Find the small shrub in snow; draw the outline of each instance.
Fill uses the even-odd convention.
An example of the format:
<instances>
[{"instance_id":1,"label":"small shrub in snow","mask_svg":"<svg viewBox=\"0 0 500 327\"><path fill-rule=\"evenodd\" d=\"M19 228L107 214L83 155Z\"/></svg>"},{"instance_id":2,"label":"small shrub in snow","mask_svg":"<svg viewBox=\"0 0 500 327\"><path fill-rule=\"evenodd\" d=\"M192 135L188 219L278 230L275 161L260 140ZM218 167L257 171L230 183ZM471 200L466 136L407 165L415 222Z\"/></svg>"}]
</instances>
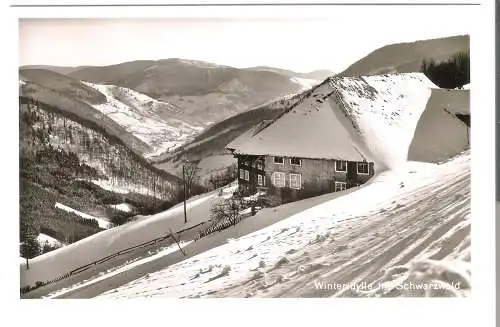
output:
<instances>
[{"instance_id":1,"label":"small shrub in snow","mask_svg":"<svg viewBox=\"0 0 500 327\"><path fill-rule=\"evenodd\" d=\"M203 229L197 234L197 238L200 238L215 232L231 227L238 223L241 219L240 213L245 207L245 203L241 197L232 195L233 197L214 203L210 209L210 223L207 227Z\"/></svg>"}]
</instances>

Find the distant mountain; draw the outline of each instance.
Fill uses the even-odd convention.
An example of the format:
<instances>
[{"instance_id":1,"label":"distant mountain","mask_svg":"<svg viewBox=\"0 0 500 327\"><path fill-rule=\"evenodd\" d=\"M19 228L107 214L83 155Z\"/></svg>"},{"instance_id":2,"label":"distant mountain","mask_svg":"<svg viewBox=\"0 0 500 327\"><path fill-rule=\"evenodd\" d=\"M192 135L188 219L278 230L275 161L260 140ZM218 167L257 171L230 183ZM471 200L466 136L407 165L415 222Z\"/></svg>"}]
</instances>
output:
<instances>
[{"instance_id":1,"label":"distant mountain","mask_svg":"<svg viewBox=\"0 0 500 327\"><path fill-rule=\"evenodd\" d=\"M98 91L82 83L78 80L61 74L55 71L46 69L40 69L24 68L19 71L20 80L48 88L64 96L90 104L98 104L106 101L106 97Z\"/></svg>"},{"instance_id":2,"label":"distant mountain","mask_svg":"<svg viewBox=\"0 0 500 327\"><path fill-rule=\"evenodd\" d=\"M122 87L111 85L94 84L80 81L71 77L59 74L54 71L45 69L25 69L20 70L21 95L34 98L63 109L95 122L123 140L129 147L138 153L148 156L164 152L188 141L206 126L204 125L193 126L177 118L180 108L169 103L162 102L135 91Z\"/></svg>"},{"instance_id":3,"label":"distant mountain","mask_svg":"<svg viewBox=\"0 0 500 327\"><path fill-rule=\"evenodd\" d=\"M68 71L67 76L79 80L104 85L113 85L130 89L162 102L169 103L179 108L176 118L190 125L205 127L251 108L279 97L298 92L320 81L317 71L310 74L303 74L285 70L259 67L242 69L199 61L180 59L166 59L154 61L150 60L128 62L115 65L99 67L75 67ZM49 69L62 72L66 69L54 67Z\"/></svg>"},{"instance_id":4,"label":"distant mountain","mask_svg":"<svg viewBox=\"0 0 500 327\"><path fill-rule=\"evenodd\" d=\"M20 95L26 97L31 98L44 103L50 105L94 123L106 130L106 132L119 138L131 149L138 154L148 153L154 150L152 147L143 141L134 136L112 119L94 108L92 105L106 103L106 96L94 89L72 78L47 70L35 70L25 69L20 71Z\"/></svg>"},{"instance_id":5,"label":"distant mountain","mask_svg":"<svg viewBox=\"0 0 500 327\"><path fill-rule=\"evenodd\" d=\"M456 36L405 43L392 44L378 49L372 52L365 57L357 61L340 74L340 76L350 76L380 74L399 72L401 73L418 72L424 59L433 59L436 61L443 61L448 59L457 52L463 51L468 52L470 45L470 39L468 35Z\"/></svg>"},{"instance_id":6,"label":"distant mountain","mask_svg":"<svg viewBox=\"0 0 500 327\"><path fill-rule=\"evenodd\" d=\"M60 66L40 65L27 65L19 67L24 70L27 69L31 69L36 70L34 69L50 70L59 74L65 75L70 73L78 69L84 68L82 66L76 67L64 66Z\"/></svg>"}]
</instances>

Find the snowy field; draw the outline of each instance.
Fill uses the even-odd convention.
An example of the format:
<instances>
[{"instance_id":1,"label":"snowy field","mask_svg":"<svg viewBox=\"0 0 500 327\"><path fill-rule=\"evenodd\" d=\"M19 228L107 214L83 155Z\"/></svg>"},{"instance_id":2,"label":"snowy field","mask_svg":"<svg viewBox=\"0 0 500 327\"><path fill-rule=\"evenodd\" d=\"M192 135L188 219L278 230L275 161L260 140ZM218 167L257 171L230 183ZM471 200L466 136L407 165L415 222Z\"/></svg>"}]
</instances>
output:
<instances>
[{"instance_id":1,"label":"snowy field","mask_svg":"<svg viewBox=\"0 0 500 327\"><path fill-rule=\"evenodd\" d=\"M470 290L470 153L468 152L441 165L410 162L397 171L388 171L377 176L359 189L291 216L270 226L239 238L231 239L227 243L164 269L102 294L101 298L167 297L295 297L433 295L467 296ZM438 290L419 289L406 292L404 287L397 287L411 283L437 285ZM339 288L327 285L345 285ZM354 290L350 285L358 285Z\"/></svg>"}]
</instances>

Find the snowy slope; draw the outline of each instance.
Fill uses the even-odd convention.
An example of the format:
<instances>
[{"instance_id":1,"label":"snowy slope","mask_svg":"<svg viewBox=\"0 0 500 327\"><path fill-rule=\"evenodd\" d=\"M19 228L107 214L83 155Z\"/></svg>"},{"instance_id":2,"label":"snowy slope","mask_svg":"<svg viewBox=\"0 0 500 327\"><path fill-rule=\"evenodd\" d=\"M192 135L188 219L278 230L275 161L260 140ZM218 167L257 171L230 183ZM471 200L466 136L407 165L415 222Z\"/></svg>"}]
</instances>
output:
<instances>
[{"instance_id":1,"label":"snowy slope","mask_svg":"<svg viewBox=\"0 0 500 327\"><path fill-rule=\"evenodd\" d=\"M40 233L37 238L37 241L41 244L39 245L47 244L51 246L58 246L56 247L64 246L64 243L63 243L56 239L48 235L41 233Z\"/></svg>"},{"instance_id":2,"label":"snowy slope","mask_svg":"<svg viewBox=\"0 0 500 327\"><path fill-rule=\"evenodd\" d=\"M139 92L129 89L112 85L95 84L88 82L81 82L86 85L93 88L106 96L106 102L102 104L93 105L94 108L105 114L135 136L154 148L155 150L151 153L145 155L148 156L153 156L175 148L189 141L202 130L205 126L194 126L175 118L175 114L179 112L179 108L169 103L159 101Z\"/></svg>"},{"instance_id":3,"label":"snowy slope","mask_svg":"<svg viewBox=\"0 0 500 327\"><path fill-rule=\"evenodd\" d=\"M370 296L381 296L388 292L393 295L468 295L470 272L470 152L440 165L409 162L396 171L386 171L358 189L325 203L315 206L268 227L239 238L230 240L227 244L217 247L105 293L99 297L108 298L161 297L281 297ZM408 290L404 287L410 283L421 285L429 283L443 287L436 291ZM340 284L345 286L338 288L324 288L321 283ZM344 285L359 285L357 290Z\"/></svg>"},{"instance_id":4,"label":"snowy slope","mask_svg":"<svg viewBox=\"0 0 500 327\"><path fill-rule=\"evenodd\" d=\"M58 296L62 295L70 291L78 290L79 289L90 286L103 280L108 279L119 274L130 270L136 267L146 263L168 255L179 250L179 247L182 248L191 243L191 241L185 242L181 241L179 245L175 244L160 249L155 253L151 255L144 258L139 258L130 262L128 262L122 266L112 268L103 273L102 273L95 277L81 282L70 287L61 289L48 295L42 298L54 298ZM21 258L21 262L26 259Z\"/></svg>"},{"instance_id":5,"label":"snowy slope","mask_svg":"<svg viewBox=\"0 0 500 327\"><path fill-rule=\"evenodd\" d=\"M30 260L29 270L21 263L21 285L28 284L32 285L37 281L50 280L72 270L119 251L165 235L170 229L174 232L196 225L209 219L208 211L212 202L219 201L218 192L214 191L203 195L194 197L188 200L187 204L188 224L184 223L183 207L182 203L166 211L97 233L81 240L54 251L36 257ZM222 195L230 194L236 188L232 187Z\"/></svg>"},{"instance_id":6,"label":"snowy slope","mask_svg":"<svg viewBox=\"0 0 500 327\"><path fill-rule=\"evenodd\" d=\"M83 218L88 219L93 219L97 221L99 225L100 228L106 229L110 228L110 222L107 220L102 218L98 218L85 213L79 211L64 205L56 202L55 207L65 211L73 213Z\"/></svg>"}]
</instances>

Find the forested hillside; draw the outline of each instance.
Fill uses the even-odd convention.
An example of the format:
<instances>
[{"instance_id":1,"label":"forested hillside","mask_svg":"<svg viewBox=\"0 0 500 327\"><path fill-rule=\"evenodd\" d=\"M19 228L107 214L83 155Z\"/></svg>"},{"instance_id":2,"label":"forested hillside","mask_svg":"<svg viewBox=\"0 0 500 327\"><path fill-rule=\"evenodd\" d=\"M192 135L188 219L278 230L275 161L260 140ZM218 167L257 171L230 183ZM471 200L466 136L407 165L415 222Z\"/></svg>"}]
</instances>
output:
<instances>
[{"instance_id":1,"label":"forested hillside","mask_svg":"<svg viewBox=\"0 0 500 327\"><path fill-rule=\"evenodd\" d=\"M146 160L132 151L117 137L107 134L103 128L92 122L87 121L75 115L30 98L20 97L20 104L20 227L21 253L22 257L31 257L40 253L35 240L37 235L41 232L66 243L71 243L95 233L101 230L96 220L83 218L55 207L57 202L77 210L107 219L116 224L124 221L134 214L150 214L168 208L178 201L178 179L171 175L150 165ZM132 212L120 212L110 206L126 202L137 209Z\"/></svg>"}]
</instances>

